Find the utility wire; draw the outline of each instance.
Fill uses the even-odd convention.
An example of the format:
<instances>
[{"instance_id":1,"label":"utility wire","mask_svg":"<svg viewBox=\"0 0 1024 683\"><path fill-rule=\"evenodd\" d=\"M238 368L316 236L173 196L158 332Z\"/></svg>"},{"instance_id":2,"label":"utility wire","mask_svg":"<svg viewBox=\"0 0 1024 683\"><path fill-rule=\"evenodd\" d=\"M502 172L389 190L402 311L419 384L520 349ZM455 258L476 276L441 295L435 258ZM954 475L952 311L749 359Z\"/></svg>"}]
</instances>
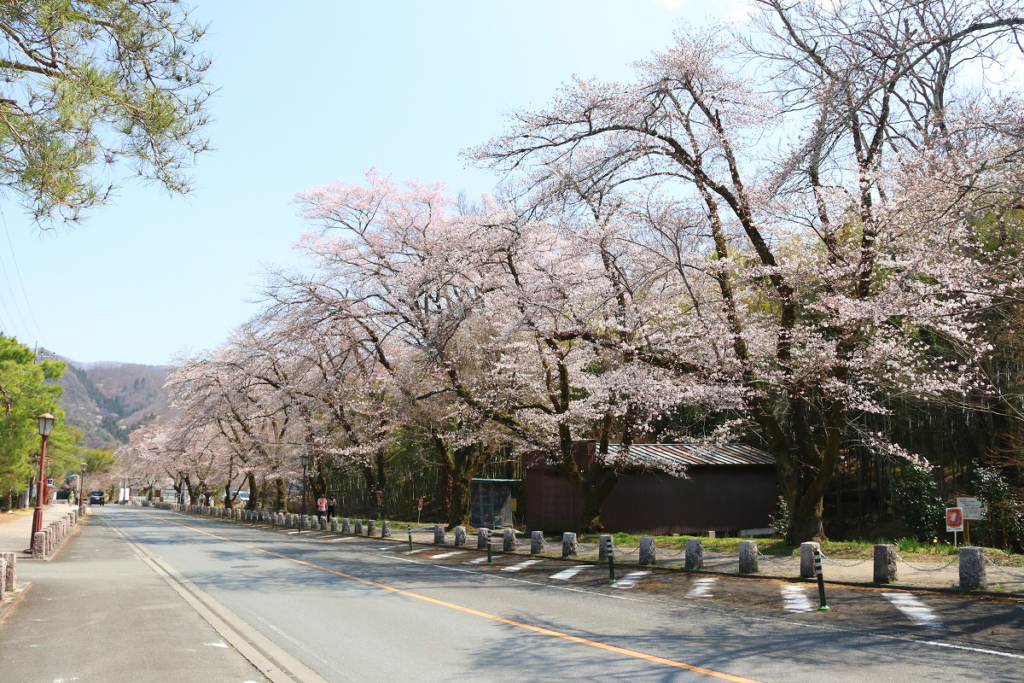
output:
<instances>
[{"instance_id":1,"label":"utility wire","mask_svg":"<svg viewBox=\"0 0 1024 683\"><path fill-rule=\"evenodd\" d=\"M40 342L46 346L41 330L37 322L30 300L28 296L16 257L2 205L0 205L0 218L3 224L7 241L10 251L12 260L26 306L31 318ZM20 308L18 308L18 312L27 333L28 326L21 314ZM17 308L16 298L10 285L10 281L7 280L9 289L11 290ZM5 270L5 279L7 278L6 267Z\"/></svg>"}]
</instances>

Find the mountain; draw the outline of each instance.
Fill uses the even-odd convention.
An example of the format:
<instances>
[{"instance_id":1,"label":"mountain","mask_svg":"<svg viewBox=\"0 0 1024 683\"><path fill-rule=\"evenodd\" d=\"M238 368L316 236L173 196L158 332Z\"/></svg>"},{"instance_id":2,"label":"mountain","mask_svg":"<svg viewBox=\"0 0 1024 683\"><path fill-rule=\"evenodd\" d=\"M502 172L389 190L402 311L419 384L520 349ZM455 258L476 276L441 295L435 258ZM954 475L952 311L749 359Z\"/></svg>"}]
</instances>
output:
<instances>
[{"instance_id":1,"label":"mountain","mask_svg":"<svg viewBox=\"0 0 1024 683\"><path fill-rule=\"evenodd\" d=\"M83 430L87 448L114 447L126 442L131 431L147 422L161 419L169 413L168 399L163 385L170 370L168 366L153 366L113 362L82 364L69 359L57 357L67 364L67 370L57 383L65 389L60 404L69 422Z\"/></svg>"}]
</instances>

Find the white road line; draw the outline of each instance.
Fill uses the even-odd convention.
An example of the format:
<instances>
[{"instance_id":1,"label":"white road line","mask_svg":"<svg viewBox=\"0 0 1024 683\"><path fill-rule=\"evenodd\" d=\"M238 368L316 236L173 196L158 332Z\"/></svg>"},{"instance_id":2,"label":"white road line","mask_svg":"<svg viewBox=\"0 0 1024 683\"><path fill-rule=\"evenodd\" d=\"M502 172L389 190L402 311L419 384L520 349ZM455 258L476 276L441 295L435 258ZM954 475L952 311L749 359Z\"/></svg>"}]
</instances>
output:
<instances>
[{"instance_id":1,"label":"white road line","mask_svg":"<svg viewBox=\"0 0 1024 683\"><path fill-rule=\"evenodd\" d=\"M487 556L481 556L481 557L465 562L465 564L474 565L483 563L487 561Z\"/></svg>"},{"instance_id":2,"label":"white road line","mask_svg":"<svg viewBox=\"0 0 1024 683\"><path fill-rule=\"evenodd\" d=\"M717 578L705 578L695 579L693 588L684 596L687 598L708 598L712 597L712 590L717 580Z\"/></svg>"},{"instance_id":3,"label":"white road line","mask_svg":"<svg viewBox=\"0 0 1024 683\"><path fill-rule=\"evenodd\" d=\"M585 570L593 568L593 565L577 565L561 571L548 578L558 580L567 580L571 579L581 572Z\"/></svg>"},{"instance_id":4,"label":"white road line","mask_svg":"<svg viewBox=\"0 0 1024 683\"><path fill-rule=\"evenodd\" d=\"M927 607L914 595L910 593L894 592L884 592L883 595L906 616L917 625L933 628L938 628L942 626L938 616Z\"/></svg>"},{"instance_id":5,"label":"white road line","mask_svg":"<svg viewBox=\"0 0 1024 683\"><path fill-rule=\"evenodd\" d=\"M338 538L332 538L324 542L330 543L334 543L337 542L354 540L355 537L340 537Z\"/></svg>"},{"instance_id":6,"label":"white road line","mask_svg":"<svg viewBox=\"0 0 1024 683\"><path fill-rule=\"evenodd\" d=\"M431 556L431 559L441 559L459 555L465 554L465 551L453 551L449 552L443 553Z\"/></svg>"},{"instance_id":7,"label":"white road line","mask_svg":"<svg viewBox=\"0 0 1024 683\"><path fill-rule=\"evenodd\" d=\"M541 560L537 559L530 559L532 560L527 560L514 565L503 568L501 571L510 572L517 572L523 569L541 562Z\"/></svg>"},{"instance_id":8,"label":"white road line","mask_svg":"<svg viewBox=\"0 0 1024 683\"><path fill-rule=\"evenodd\" d=\"M419 549L414 549L408 552L409 555L418 553L423 552L428 549L421 548L417 548Z\"/></svg>"},{"instance_id":9,"label":"white road line","mask_svg":"<svg viewBox=\"0 0 1024 683\"><path fill-rule=\"evenodd\" d=\"M615 588L624 589L629 589L634 587L638 579L650 574L650 571L638 571L629 573L618 579L614 586Z\"/></svg>"},{"instance_id":10,"label":"white road line","mask_svg":"<svg viewBox=\"0 0 1024 683\"><path fill-rule=\"evenodd\" d=\"M797 585L782 585L781 587L784 610L791 612L810 612L815 610L806 592L806 587Z\"/></svg>"}]
</instances>

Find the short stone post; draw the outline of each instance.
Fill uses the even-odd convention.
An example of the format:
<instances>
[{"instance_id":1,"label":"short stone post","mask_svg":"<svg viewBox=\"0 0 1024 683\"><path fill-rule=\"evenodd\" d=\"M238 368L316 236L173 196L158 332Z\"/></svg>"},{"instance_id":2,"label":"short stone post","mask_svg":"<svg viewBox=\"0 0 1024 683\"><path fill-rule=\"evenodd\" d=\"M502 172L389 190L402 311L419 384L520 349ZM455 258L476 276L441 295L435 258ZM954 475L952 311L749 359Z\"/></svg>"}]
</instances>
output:
<instances>
[{"instance_id":1,"label":"short stone post","mask_svg":"<svg viewBox=\"0 0 1024 683\"><path fill-rule=\"evenodd\" d=\"M820 544L816 542L802 542L800 548L801 553L800 562L800 578L815 578L814 556L815 550L820 550Z\"/></svg>"},{"instance_id":2,"label":"short stone post","mask_svg":"<svg viewBox=\"0 0 1024 683\"><path fill-rule=\"evenodd\" d=\"M487 548L489 544L491 530L487 528L478 528L477 548L480 550L483 550Z\"/></svg>"},{"instance_id":3,"label":"short stone post","mask_svg":"<svg viewBox=\"0 0 1024 683\"><path fill-rule=\"evenodd\" d=\"M351 526L351 522L349 518L343 518L342 521L341 533L346 534L350 534L352 530Z\"/></svg>"},{"instance_id":4,"label":"short stone post","mask_svg":"<svg viewBox=\"0 0 1024 683\"><path fill-rule=\"evenodd\" d=\"M598 562L607 562L608 556L608 548L614 548L614 543L612 535L600 535L598 547Z\"/></svg>"},{"instance_id":5,"label":"short stone post","mask_svg":"<svg viewBox=\"0 0 1024 683\"><path fill-rule=\"evenodd\" d=\"M2 601L4 592L7 590L6 584L7 566L7 561L0 556L0 601Z\"/></svg>"},{"instance_id":6,"label":"short stone post","mask_svg":"<svg viewBox=\"0 0 1024 683\"><path fill-rule=\"evenodd\" d=\"M356 519L354 522L354 526L353 533L356 535L362 535L362 520Z\"/></svg>"},{"instance_id":7,"label":"short stone post","mask_svg":"<svg viewBox=\"0 0 1024 683\"><path fill-rule=\"evenodd\" d=\"M338 521L337 517L332 517L330 520L330 531L336 533L338 532Z\"/></svg>"},{"instance_id":8,"label":"short stone post","mask_svg":"<svg viewBox=\"0 0 1024 683\"><path fill-rule=\"evenodd\" d=\"M740 574L753 574L759 572L759 561L758 550L756 541L750 540L742 540L739 544L739 567L738 569Z\"/></svg>"},{"instance_id":9,"label":"short stone post","mask_svg":"<svg viewBox=\"0 0 1024 683\"><path fill-rule=\"evenodd\" d=\"M392 534L391 533L391 525L389 520L383 520L381 530L381 538L390 538Z\"/></svg>"},{"instance_id":10,"label":"short stone post","mask_svg":"<svg viewBox=\"0 0 1024 683\"><path fill-rule=\"evenodd\" d=\"M531 532L531 548L530 552L535 555L540 554L544 551L545 545L545 541L542 530L541 532L536 530Z\"/></svg>"},{"instance_id":11,"label":"short stone post","mask_svg":"<svg viewBox=\"0 0 1024 683\"><path fill-rule=\"evenodd\" d=\"M515 551L518 545L515 530L511 528L503 529L503 552L511 552Z\"/></svg>"},{"instance_id":12,"label":"short stone post","mask_svg":"<svg viewBox=\"0 0 1024 683\"><path fill-rule=\"evenodd\" d=\"M13 590L17 585L17 554L13 552L5 552L0 553L0 557L6 560L6 584L9 590Z\"/></svg>"},{"instance_id":13,"label":"short stone post","mask_svg":"<svg viewBox=\"0 0 1024 683\"><path fill-rule=\"evenodd\" d=\"M703 545L701 539L687 539L685 546L685 564L684 566L686 570L703 570Z\"/></svg>"},{"instance_id":14,"label":"short stone post","mask_svg":"<svg viewBox=\"0 0 1024 683\"><path fill-rule=\"evenodd\" d=\"M562 540L562 558L567 558L577 555L578 551L577 534L570 532L564 532Z\"/></svg>"},{"instance_id":15,"label":"short stone post","mask_svg":"<svg viewBox=\"0 0 1024 683\"><path fill-rule=\"evenodd\" d=\"M897 582L897 570L896 549L894 545L888 544L874 544L873 565L873 580L875 583L886 584Z\"/></svg>"},{"instance_id":16,"label":"short stone post","mask_svg":"<svg viewBox=\"0 0 1024 683\"><path fill-rule=\"evenodd\" d=\"M445 532L443 526L438 524L434 526L434 539L433 541L435 545L443 545L445 542Z\"/></svg>"},{"instance_id":17,"label":"short stone post","mask_svg":"<svg viewBox=\"0 0 1024 683\"><path fill-rule=\"evenodd\" d=\"M466 545L467 536L466 534L466 530L464 526L456 526L454 530L454 547L462 547Z\"/></svg>"},{"instance_id":18,"label":"short stone post","mask_svg":"<svg viewBox=\"0 0 1024 683\"><path fill-rule=\"evenodd\" d=\"M656 562L656 547L653 537L641 537L639 549L639 563L641 566L654 565Z\"/></svg>"},{"instance_id":19,"label":"short stone post","mask_svg":"<svg viewBox=\"0 0 1024 683\"><path fill-rule=\"evenodd\" d=\"M984 589L988 588L984 555L982 547L968 547L960 547L959 556L959 578L960 588L969 590Z\"/></svg>"},{"instance_id":20,"label":"short stone post","mask_svg":"<svg viewBox=\"0 0 1024 683\"><path fill-rule=\"evenodd\" d=\"M374 536L376 532L376 520L370 519L367 524L367 536L370 537Z\"/></svg>"},{"instance_id":21,"label":"short stone post","mask_svg":"<svg viewBox=\"0 0 1024 683\"><path fill-rule=\"evenodd\" d=\"M46 541L46 534L43 530L35 533L33 540L32 553L33 558L42 559L45 557Z\"/></svg>"}]
</instances>

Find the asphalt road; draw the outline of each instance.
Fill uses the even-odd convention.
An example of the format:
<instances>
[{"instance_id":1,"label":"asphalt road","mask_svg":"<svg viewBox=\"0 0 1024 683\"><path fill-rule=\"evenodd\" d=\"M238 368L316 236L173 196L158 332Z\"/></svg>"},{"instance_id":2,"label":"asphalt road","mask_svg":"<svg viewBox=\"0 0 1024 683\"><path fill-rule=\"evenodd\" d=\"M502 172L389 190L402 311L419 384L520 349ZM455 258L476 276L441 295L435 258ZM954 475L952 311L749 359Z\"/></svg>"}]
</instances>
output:
<instances>
[{"instance_id":1,"label":"asphalt road","mask_svg":"<svg viewBox=\"0 0 1024 683\"><path fill-rule=\"evenodd\" d=\"M710 600L668 600L655 577L642 578L633 589L610 589L591 570L587 577L556 581L538 567L516 572L465 564L474 554L433 560L426 551L409 556L403 546L365 539L314 538L156 510L114 507L97 510L78 543L86 543L92 526L118 536L180 599L213 619L215 630L274 681L331 681L743 681L1021 681L1024 677L1024 609L1012 604L986 606L980 628L1001 632L1002 645L980 646L926 625L893 629L886 621L903 614L878 597L862 619L844 619L858 596L844 598L849 610L795 614L781 610ZM197 680L249 680L242 671L224 677L211 664ZM147 608L145 595L136 598L140 609ZM759 584L725 579L722 583ZM969 602L963 609L981 609Z\"/></svg>"}]
</instances>

